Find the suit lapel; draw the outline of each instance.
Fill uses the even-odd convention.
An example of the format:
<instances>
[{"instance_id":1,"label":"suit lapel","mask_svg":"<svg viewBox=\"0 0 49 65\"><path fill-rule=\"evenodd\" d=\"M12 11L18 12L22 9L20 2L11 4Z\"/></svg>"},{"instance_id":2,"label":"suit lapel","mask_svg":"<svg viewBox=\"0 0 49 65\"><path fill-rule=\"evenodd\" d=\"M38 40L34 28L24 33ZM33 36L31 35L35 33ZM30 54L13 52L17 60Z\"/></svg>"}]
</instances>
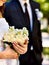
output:
<instances>
[{"instance_id":1,"label":"suit lapel","mask_svg":"<svg viewBox=\"0 0 49 65\"><path fill-rule=\"evenodd\" d=\"M24 12L23 12L20 2L18 0L18 10L17 15L21 15L19 17L23 27L27 27L28 28L29 27L27 22L25 20Z\"/></svg>"},{"instance_id":2,"label":"suit lapel","mask_svg":"<svg viewBox=\"0 0 49 65\"><path fill-rule=\"evenodd\" d=\"M37 31L37 16L36 15L34 2L30 2L31 8L33 13L32 14L33 19L32 17L33 21L33 32L32 30L33 35L35 35Z\"/></svg>"},{"instance_id":3,"label":"suit lapel","mask_svg":"<svg viewBox=\"0 0 49 65\"><path fill-rule=\"evenodd\" d=\"M15 16L17 15L17 21L18 21L18 23L20 23L21 25L20 27L25 27L26 24L24 19L24 14L22 8L20 4L19 1L16 1L17 3L15 4L15 7L16 7L16 12L17 12L17 14L15 14ZM16 5L17 4L17 5Z\"/></svg>"},{"instance_id":4,"label":"suit lapel","mask_svg":"<svg viewBox=\"0 0 49 65\"><path fill-rule=\"evenodd\" d=\"M27 26L27 24L26 24L27 22L25 22L24 14L22 8L20 4L19 1L16 1L17 2L15 5L16 5L16 9L17 9L17 15L19 16L17 18L19 18L18 22L19 21L19 24L21 22L23 28L25 26L25 27L29 27L29 26ZM36 19L35 6L34 6L34 2L30 2L31 8L33 13L32 14L33 15L33 18L32 19L33 19L33 31L32 31L32 34L36 30L36 23L35 23L37 19ZM18 4L17 3L18 3ZM17 5L16 4L17 4ZM17 6L18 5L18 6Z\"/></svg>"}]
</instances>

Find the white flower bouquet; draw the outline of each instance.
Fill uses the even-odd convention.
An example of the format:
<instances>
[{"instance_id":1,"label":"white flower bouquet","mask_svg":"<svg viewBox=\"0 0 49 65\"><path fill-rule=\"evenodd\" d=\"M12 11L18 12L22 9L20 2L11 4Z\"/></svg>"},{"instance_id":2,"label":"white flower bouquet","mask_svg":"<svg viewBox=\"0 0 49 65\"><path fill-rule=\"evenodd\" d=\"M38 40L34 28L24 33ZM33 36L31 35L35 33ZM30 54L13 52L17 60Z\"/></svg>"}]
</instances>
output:
<instances>
[{"instance_id":1,"label":"white flower bouquet","mask_svg":"<svg viewBox=\"0 0 49 65\"><path fill-rule=\"evenodd\" d=\"M25 40L28 39L29 41L29 36L28 38L29 34L28 31L26 27L24 27L21 29L15 29L14 26L10 26L8 30L9 31L5 33L3 37L3 42L4 42L10 45L11 49L12 47L13 49L12 44L14 41L17 42L21 43L21 44L25 43Z\"/></svg>"}]
</instances>

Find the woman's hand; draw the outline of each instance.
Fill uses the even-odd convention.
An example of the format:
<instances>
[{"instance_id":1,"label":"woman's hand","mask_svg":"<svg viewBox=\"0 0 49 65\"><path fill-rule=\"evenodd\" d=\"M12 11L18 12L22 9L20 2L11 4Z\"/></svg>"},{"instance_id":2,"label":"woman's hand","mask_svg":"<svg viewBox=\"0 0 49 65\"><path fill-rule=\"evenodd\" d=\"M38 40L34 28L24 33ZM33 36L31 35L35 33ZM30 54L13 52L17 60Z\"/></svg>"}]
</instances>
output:
<instances>
[{"instance_id":1,"label":"woman's hand","mask_svg":"<svg viewBox=\"0 0 49 65\"><path fill-rule=\"evenodd\" d=\"M6 49L4 51L0 52L0 59L17 59L19 56L18 53L20 54L25 54L27 52L27 47L28 47L28 40L25 40L25 43L24 44L21 44L21 43L16 43L16 42L12 43L15 50L15 51L13 49L11 49L9 45L7 45ZM17 53L17 52L19 52ZM16 52L15 52L16 51Z\"/></svg>"},{"instance_id":2,"label":"woman's hand","mask_svg":"<svg viewBox=\"0 0 49 65\"><path fill-rule=\"evenodd\" d=\"M13 46L16 51L20 54L25 54L27 52L28 44L28 40L25 40L25 43L23 44L16 42L18 43L14 42L13 41ZM23 40L22 39L22 41L23 41Z\"/></svg>"},{"instance_id":3,"label":"woman's hand","mask_svg":"<svg viewBox=\"0 0 49 65\"><path fill-rule=\"evenodd\" d=\"M0 59L17 59L18 58L18 54L12 49L11 49L9 45L8 45L4 51L0 52Z\"/></svg>"}]
</instances>

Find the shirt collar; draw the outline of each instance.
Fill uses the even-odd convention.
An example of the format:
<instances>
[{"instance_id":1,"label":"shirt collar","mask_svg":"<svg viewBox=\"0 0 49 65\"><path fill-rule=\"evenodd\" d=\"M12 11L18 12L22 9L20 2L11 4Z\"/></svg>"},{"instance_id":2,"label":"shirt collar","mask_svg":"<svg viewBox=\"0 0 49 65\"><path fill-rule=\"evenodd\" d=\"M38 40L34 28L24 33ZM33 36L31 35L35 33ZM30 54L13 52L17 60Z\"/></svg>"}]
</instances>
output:
<instances>
[{"instance_id":1,"label":"shirt collar","mask_svg":"<svg viewBox=\"0 0 49 65\"><path fill-rule=\"evenodd\" d=\"M29 4L29 0L27 0L24 2L23 0L19 0L19 1L24 7L24 3L27 3L27 6Z\"/></svg>"},{"instance_id":2,"label":"shirt collar","mask_svg":"<svg viewBox=\"0 0 49 65\"><path fill-rule=\"evenodd\" d=\"M24 4L25 4L26 2L27 4L28 7L29 5L29 0L25 0L27 1L24 3L23 0L19 0L19 1L24 12L26 11L24 10L25 8Z\"/></svg>"}]
</instances>

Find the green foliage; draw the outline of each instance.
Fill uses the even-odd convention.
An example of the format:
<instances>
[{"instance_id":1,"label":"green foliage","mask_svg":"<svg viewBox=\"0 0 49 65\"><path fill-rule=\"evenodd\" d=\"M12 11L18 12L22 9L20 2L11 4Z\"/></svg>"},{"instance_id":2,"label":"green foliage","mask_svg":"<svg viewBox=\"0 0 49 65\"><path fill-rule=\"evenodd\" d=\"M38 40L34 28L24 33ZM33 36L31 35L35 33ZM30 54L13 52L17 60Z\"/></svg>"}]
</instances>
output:
<instances>
[{"instance_id":1,"label":"green foliage","mask_svg":"<svg viewBox=\"0 0 49 65\"><path fill-rule=\"evenodd\" d=\"M48 34L48 32L47 28L40 30L43 32L47 32Z\"/></svg>"},{"instance_id":2,"label":"green foliage","mask_svg":"<svg viewBox=\"0 0 49 65\"><path fill-rule=\"evenodd\" d=\"M49 0L35 0L36 2L40 3L41 10L44 14L44 16L49 18Z\"/></svg>"},{"instance_id":3,"label":"green foliage","mask_svg":"<svg viewBox=\"0 0 49 65\"><path fill-rule=\"evenodd\" d=\"M41 29L41 32L45 32L49 33L49 26L48 24L47 28Z\"/></svg>"},{"instance_id":4,"label":"green foliage","mask_svg":"<svg viewBox=\"0 0 49 65\"><path fill-rule=\"evenodd\" d=\"M49 55L49 47L44 47L43 50L43 54L45 55Z\"/></svg>"}]
</instances>

